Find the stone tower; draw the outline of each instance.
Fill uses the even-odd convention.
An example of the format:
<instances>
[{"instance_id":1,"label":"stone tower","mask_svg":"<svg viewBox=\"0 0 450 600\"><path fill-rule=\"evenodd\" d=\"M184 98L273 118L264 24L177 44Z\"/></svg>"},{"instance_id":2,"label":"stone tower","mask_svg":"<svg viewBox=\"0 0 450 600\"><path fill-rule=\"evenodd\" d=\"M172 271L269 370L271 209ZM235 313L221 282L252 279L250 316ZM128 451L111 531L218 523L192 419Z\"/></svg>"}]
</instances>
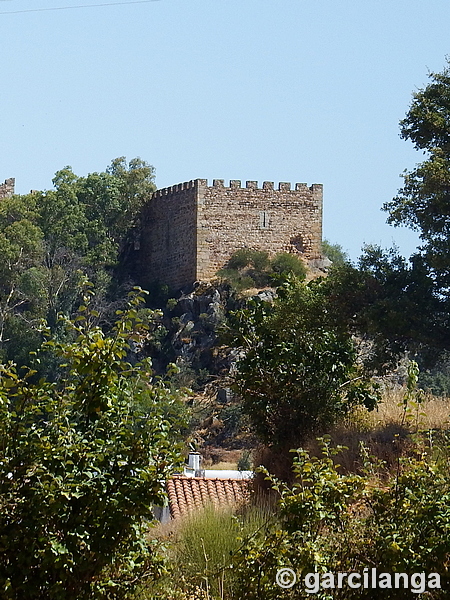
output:
<instances>
[{"instance_id":1,"label":"stone tower","mask_svg":"<svg viewBox=\"0 0 450 600\"><path fill-rule=\"evenodd\" d=\"M2 198L9 197L13 195L15 190L15 179L13 178L9 178L11 179L6 179L4 183L0 185L0 199Z\"/></svg>"},{"instance_id":2,"label":"stone tower","mask_svg":"<svg viewBox=\"0 0 450 600\"><path fill-rule=\"evenodd\" d=\"M285 252L297 254L308 260L321 259L323 187L319 184L307 185L299 182L291 189L291 183L280 183L276 190L272 182L264 182L260 189L256 181L247 181L244 188L239 180L232 180L227 188L222 180L214 180L211 187L205 179L198 179L156 191L144 208L139 255L140 278L144 287L155 282L165 283L175 290L199 280L211 280L237 249L246 248L266 251L270 254Z\"/></svg>"}]
</instances>

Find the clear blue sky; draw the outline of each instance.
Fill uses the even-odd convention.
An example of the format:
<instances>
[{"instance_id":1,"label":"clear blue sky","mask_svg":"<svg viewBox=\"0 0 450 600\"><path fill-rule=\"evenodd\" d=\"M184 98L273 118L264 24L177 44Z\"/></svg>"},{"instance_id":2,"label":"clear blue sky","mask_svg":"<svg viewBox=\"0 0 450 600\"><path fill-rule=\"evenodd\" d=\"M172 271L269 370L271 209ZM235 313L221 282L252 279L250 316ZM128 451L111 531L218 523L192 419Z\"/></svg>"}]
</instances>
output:
<instances>
[{"instance_id":1,"label":"clear blue sky","mask_svg":"<svg viewBox=\"0 0 450 600\"><path fill-rule=\"evenodd\" d=\"M356 259L363 243L396 244L408 256L418 243L415 233L387 226L380 206L393 197L401 184L400 173L422 159L409 142L400 140L398 123L408 108L413 90L426 84L428 70L441 71L450 52L450 0L203 0L161 0L93 7L109 0L0 0L0 19L0 181L15 176L17 192L50 188L54 172L68 164L80 175L103 170L115 156L140 157L156 166L158 188L195 178L324 183L324 237L343 246ZM57 7L62 10L36 10Z\"/></svg>"}]
</instances>

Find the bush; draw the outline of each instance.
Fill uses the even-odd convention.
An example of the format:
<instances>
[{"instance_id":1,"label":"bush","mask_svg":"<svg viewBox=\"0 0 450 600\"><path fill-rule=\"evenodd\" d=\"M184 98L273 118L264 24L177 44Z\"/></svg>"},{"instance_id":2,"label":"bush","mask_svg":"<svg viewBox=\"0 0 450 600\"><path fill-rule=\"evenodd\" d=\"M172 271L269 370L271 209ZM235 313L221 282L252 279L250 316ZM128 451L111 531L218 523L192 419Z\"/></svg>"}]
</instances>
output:
<instances>
[{"instance_id":1,"label":"bush","mask_svg":"<svg viewBox=\"0 0 450 600\"><path fill-rule=\"evenodd\" d=\"M264 287L274 283L278 285L284 281L289 274L293 274L302 280L306 278L306 267L302 260L296 255L287 253L283 253L277 254L271 261L267 252L247 248L243 248L236 251L230 258L225 268L221 269L218 273L219 277L229 282L238 292L253 287Z\"/></svg>"},{"instance_id":2,"label":"bush","mask_svg":"<svg viewBox=\"0 0 450 600\"><path fill-rule=\"evenodd\" d=\"M273 447L280 456L288 454L290 449L303 443L305 436L329 426L348 412L351 407L360 404L373 408L377 400L376 388L358 362L355 342L345 324L335 322L327 306L326 290L320 280L306 285L291 275L287 282L277 289L277 296L272 304L253 297L246 307L230 314L230 343L240 345L241 351L234 375L234 388L242 399L243 414L247 414L256 434L264 444Z\"/></svg>"},{"instance_id":3,"label":"bush","mask_svg":"<svg viewBox=\"0 0 450 600\"><path fill-rule=\"evenodd\" d=\"M54 384L43 380L33 383L33 370L19 375L12 364L0 366L0 579L0 597L5 600L71 600L116 599L128 597L138 579L152 577L161 571L162 563L146 539L148 523L152 518L152 504L162 504L165 495L164 482L179 461L176 431L180 431L182 405L177 395L172 393L159 381L152 380L150 364L143 363L132 366L124 360L132 345L136 352L145 339L148 324L155 313L138 309L142 299L137 291L131 296L129 310L122 312L111 337L89 324L96 316L86 307L91 293L87 292L76 321L68 323L73 341L64 345L49 340L45 345L61 356L64 376Z\"/></svg>"},{"instance_id":4,"label":"bush","mask_svg":"<svg viewBox=\"0 0 450 600\"><path fill-rule=\"evenodd\" d=\"M276 255L274 259L271 262L272 272L279 275L285 274L284 275L291 273L301 280L304 280L306 276L306 267L303 261L297 255L286 253L281 253Z\"/></svg>"},{"instance_id":5,"label":"bush","mask_svg":"<svg viewBox=\"0 0 450 600\"><path fill-rule=\"evenodd\" d=\"M328 240L324 239L322 242L322 254L330 260L332 261L333 265L343 265L350 262L350 260L347 252L343 250L342 246L338 244L334 244L329 242Z\"/></svg>"},{"instance_id":6,"label":"bush","mask_svg":"<svg viewBox=\"0 0 450 600\"><path fill-rule=\"evenodd\" d=\"M406 573L410 578L414 573L439 574L441 589L430 588L426 594L427 598L444 599L448 596L450 544L450 514L448 508L450 498L449 457L436 459L421 453L399 461L397 473L379 480L376 474L381 467L366 457L366 476L341 474L333 459L338 449L331 449L327 441L322 439L323 458L310 458L306 451L298 449L294 463L295 483L290 489L268 476L279 495L277 522L272 523L267 530L248 539L235 555L234 570L238 588L233 598L251 600L303 600L312 596L306 590L302 580L307 573L334 573L362 573L376 567L378 574ZM319 600L340 599L410 599L412 589L374 589L362 586L356 589L344 585L342 589L319 589L313 596ZM276 575L279 568L290 568L297 574L298 583L288 591L276 585Z\"/></svg>"}]
</instances>

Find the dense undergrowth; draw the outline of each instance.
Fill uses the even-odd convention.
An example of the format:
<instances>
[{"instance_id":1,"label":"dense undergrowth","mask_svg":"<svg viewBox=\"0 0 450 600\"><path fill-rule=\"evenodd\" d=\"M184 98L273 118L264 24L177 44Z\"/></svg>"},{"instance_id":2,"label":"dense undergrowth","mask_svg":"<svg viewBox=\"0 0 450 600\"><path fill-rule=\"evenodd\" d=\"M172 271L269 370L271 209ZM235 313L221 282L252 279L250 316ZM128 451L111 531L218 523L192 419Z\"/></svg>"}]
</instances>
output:
<instances>
[{"instance_id":1,"label":"dense undergrowth","mask_svg":"<svg viewBox=\"0 0 450 600\"><path fill-rule=\"evenodd\" d=\"M411 598L426 592L426 598L446 598L448 593L450 548L450 482L448 476L450 465L450 434L448 430L448 400L430 397L421 398L414 389L387 389L378 412L372 413L358 409L326 437L306 443L310 450L300 449L294 452L294 484L290 486L278 481L263 470L273 492L262 504L260 494L255 493L251 506L239 509L234 515L228 511L215 511L211 508L158 530L158 538L165 543L168 574L157 583L139 591L137 598L148 600L163 598L171 600L266 600L316 598L322 600L364 598ZM362 583L366 572L372 574L375 567L377 586L354 588L344 584L337 589L337 573L360 573ZM282 568L293 569L299 582L288 590L276 584L277 571ZM316 576L308 578L310 588L307 592L304 577L309 573L317 573L318 589L312 594L311 590ZM405 573L408 577L407 588L403 575L399 580L400 587L396 587L395 573ZM352 443L346 448L335 443L347 439ZM325 586L330 584L330 572L336 579L334 588Z\"/></svg>"}]
</instances>

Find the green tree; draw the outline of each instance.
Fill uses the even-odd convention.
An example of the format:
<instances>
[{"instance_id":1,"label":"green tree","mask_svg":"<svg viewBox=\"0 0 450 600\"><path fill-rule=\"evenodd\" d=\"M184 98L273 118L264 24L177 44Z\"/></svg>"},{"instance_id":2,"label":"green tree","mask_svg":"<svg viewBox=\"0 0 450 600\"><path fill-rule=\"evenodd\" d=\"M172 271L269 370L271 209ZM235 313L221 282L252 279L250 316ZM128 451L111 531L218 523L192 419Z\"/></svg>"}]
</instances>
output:
<instances>
[{"instance_id":1,"label":"green tree","mask_svg":"<svg viewBox=\"0 0 450 600\"><path fill-rule=\"evenodd\" d=\"M75 175L70 166L58 171L53 180L53 189L5 199L0 205L0 250L6 259L0 267L0 351L6 359L13 359L21 364L25 364L28 351L37 347L36 321L44 316L53 332L58 332L57 314L61 313L72 315L80 302L81 283L84 275L94 282L97 292L98 307L101 313L112 313L116 302L120 300L119 273L128 247L133 244L138 231L140 209L154 189L154 169L140 158L132 159L129 163L122 157L114 160L105 172L88 174L85 178Z\"/></svg>"},{"instance_id":2,"label":"green tree","mask_svg":"<svg viewBox=\"0 0 450 600\"><path fill-rule=\"evenodd\" d=\"M395 367L400 357L408 351L414 355L421 355L424 361L431 363L448 344L447 314L441 300L435 293L435 284L426 261L418 254L408 260L404 259L395 248L385 250L377 246L366 246L357 265L348 264L336 265L323 283L328 301L328 309L336 321L346 323L349 330L365 344L365 365L380 374Z\"/></svg>"},{"instance_id":3,"label":"green tree","mask_svg":"<svg viewBox=\"0 0 450 600\"><path fill-rule=\"evenodd\" d=\"M257 298L250 300L245 308L234 313L231 322L235 341L241 348L243 354L237 365L235 386L242 399L244 412L249 416L257 434L264 443L285 453L301 444L307 435L329 426L356 404L363 403L372 408L376 402L376 395L369 379L357 364L357 349L345 322L336 320L330 310L323 281L313 281L306 285L290 275L287 282L277 289L277 297L273 303L265 302Z\"/></svg>"},{"instance_id":4,"label":"green tree","mask_svg":"<svg viewBox=\"0 0 450 600\"><path fill-rule=\"evenodd\" d=\"M183 407L180 396L153 377L149 361L132 365L126 361L126 356L135 353L145 341L155 313L139 309L142 299L138 291L131 296L128 309L121 313L112 333L108 336L91 323L96 319L95 311L89 309L90 292L86 292L85 302L74 322L68 322L72 342L63 344L50 340L44 345L60 355L64 376L54 383L43 380L33 383L32 370L20 375L11 363L0 366L0 595L4 600L77 600L99 598L126 598L138 582L157 574L162 565L148 540L148 523L152 518L152 503L161 504L164 498L164 482L179 461L179 446Z\"/></svg>"},{"instance_id":5,"label":"green tree","mask_svg":"<svg viewBox=\"0 0 450 600\"><path fill-rule=\"evenodd\" d=\"M332 261L333 265L342 265L350 262L350 260L347 252L343 250L342 246L336 243L331 243L327 240L325 238L322 242L322 254Z\"/></svg>"},{"instance_id":6,"label":"green tree","mask_svg":"<svg viewBox=\"0 0 450 600\"><path fill-rule=\"evenodd\" d=\"M40 319L43 315L43 306L45 302L45 294L42 288L42 262L44 254L44 237L42 231L36 224L37 209L33 197L29 203L23 198L4 198L0 204L0 253L2 258L0 262L0 360L6 356L8 344L17 342L17 331L14 331L18 319L22 320L22 330L25 323L32 323L34 319Z\"/></svg>"},{"instance_id":7,"label":"green tree","mask_svg":"<svg viewBox=\"0 0 450 600\"><path fill-rule=\"evenodd\" d=\"M394 199L384 205L384 210L389 212L388 222L397 225L407 225L418 231L423 242L420 250L433 272L439 292L448 296L450 289L450 111L450 67L446 66L441 73L429 73L430 82L426 87L413 94L413 100L405 118L400 122L402 138L411 140L417 150L423 151L427 158L410 171L405 171L403 175L404 185Z\"/></svg>"},{"instance_id":8,"label":"green tree","mask_svg":"<svg viewBox=\"0 0 450 600\"><path fill-rule=\"evenodd\" d=\"M379 598L409 600L413 593L420 597L420 584L410 579L413 573L439 574L440 586L423 586L423 595L437 600L448 597L450 542L450 514L448 508L450 497L448 453L436 459L425 453L400 460L396 474L390 474L369 455L365 460L365 475L344 474L336 464L334 456L340 448L332 449L327 441L322 441L322 458L312 457L303 449L297 450L294 462L295 483L289 487L268 476L279 497L275 518L267 521L267 527L246 538L234 556L234 573L238 587L235 598L250 600L305 600L312 597L322 600L350 600L354 599L375 600ZM335 578L334 586L315 586L312 577L305 581L305 576L310 573L319 578L330 572L337 578L337 573L368 573L374 566L378 573L404 573L408 575L409 585L387 588L362 585L354 588L348 585L338 586ZM297 575L297 584L287 591L276 584L277 570L290 567ZM380 477L380 466L385 470Z\"/></svg>"}]
</instances>

